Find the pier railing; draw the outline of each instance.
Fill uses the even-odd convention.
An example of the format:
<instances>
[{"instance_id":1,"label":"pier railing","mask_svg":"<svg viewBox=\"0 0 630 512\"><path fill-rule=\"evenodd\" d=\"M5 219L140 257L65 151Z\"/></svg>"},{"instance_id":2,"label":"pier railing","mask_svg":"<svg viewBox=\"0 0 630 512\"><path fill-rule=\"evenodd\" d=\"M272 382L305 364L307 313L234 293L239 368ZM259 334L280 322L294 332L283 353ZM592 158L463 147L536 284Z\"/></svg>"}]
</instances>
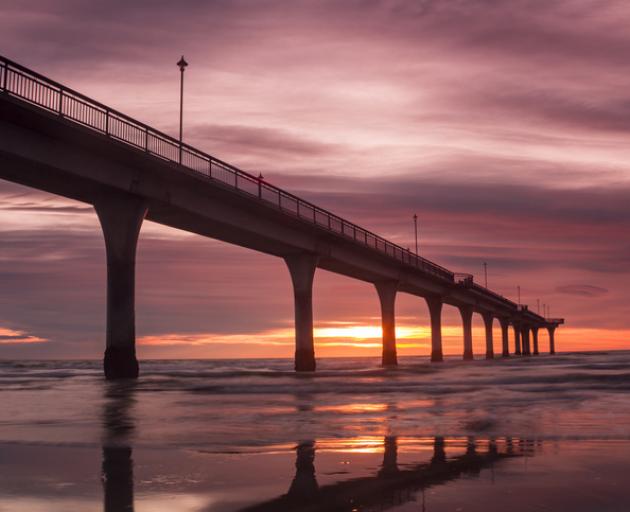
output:
<instances>
[{"instance_id":1,"label":"pier railing","mask_svg":"<svg viewBox=\"0 0 630 512\"><path fill-rule=\"evenodd\" d=\"M399 261L450 282L455 282L451 271L332 213L279 188L274 186L255 176L177 140L136 120L5 58L0 55L0 91L106 136L158 158L181 166L228 186L275 207L286 214L380 252Z\"/></svg>"}]
</instances>

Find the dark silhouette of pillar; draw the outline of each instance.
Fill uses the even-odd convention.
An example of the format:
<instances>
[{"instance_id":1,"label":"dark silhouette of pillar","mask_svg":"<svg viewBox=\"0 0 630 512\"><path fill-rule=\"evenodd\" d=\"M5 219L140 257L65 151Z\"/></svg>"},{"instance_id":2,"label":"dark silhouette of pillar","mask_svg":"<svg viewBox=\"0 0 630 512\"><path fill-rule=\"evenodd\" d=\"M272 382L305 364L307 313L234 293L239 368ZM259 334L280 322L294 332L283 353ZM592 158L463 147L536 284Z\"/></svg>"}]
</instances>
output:
<instances>
[{"instance_id":1,"label":"dark silhouette of pillar","mask_svg":"<svg viewBox=\"0 0 630 512\"><path fill-rule=\"evenodd\" d=\"M102 453L102 472L104 512L133 512L134 506L133 457L130 437L134 431L134 419L133 414L135 386L128 381L110 382L105 389L105 402L102 419L104 430Z\"/></svg>"},{"instance_id":2,"label":"dark silhouette of pillar","mask_svg":"<svg viewBox=\"0 0 630 512\"><path fill-rule=\"evenodd\" d=\"M300 372L315 371L316 367L314 350L313 329L312 292L313 281L318 259L316 255L305 253L284 257L292 279L294 293L295 317L295 370Z\"/></svg>"},{"instance_id":3,"label":"dark silhouette of pillar","mask_svg":"<svg viewBox=\"0 0 630 512\"><path fill-rule=\"evenodd\" d=\"M493 437L489 439L488 450L488 454L493 457L498 455L498 448L496 439Z\"/></svg>"},{"instance_id":4,"label":"dark silhouette of pillar","mask_svg":"<svg viewBox=\"0 0 630 512\"><path fill-rule=\"evenodd\" d=\"M138 378L139 369L135 349L135 262L137 243L141 226L147 211L147 203L133 194L113 193L101 197L94 205L101 225L105 241L107 260L107 309L106 348L104 358L104 372L107 379Z\"/></svg>"},{"instance_id":5,"label":"dark silhouette of pillar","mask_svg":"<svg viewBox=\"0 0 630 512\"><path fill-rule=\"evenodd\" d=\"M523 325L522 330L522 339L523 355L531 355L530 344L530 329L528 325Z\"/></svg>"},{"instance_id":6,"label":"dark silhouette of pillar","mask_svg":"<svg viewBox=\"0 0 630 512\"><path fill-rule=\"evenodd\" d=\"M133 512L134 508L133 477L133 470L132 449L128 446L108 446L103 448L103 460L102 464L104 495L104 512Z\"/></svg>"},{"instance_id":7,"label":"dark silhouette of pillar","mask_svg":"<svg viewBox=\"0 0 630 512\"><path fill-rule=\"evenodd\" d=\"M538 334L538 327L532 327L532 332L533 354L535 355L539 355Z\"/></svg>"},{"instance_id":8,"label":"dark silhouette of pillar","mask_svg":"<svg viewBox=\"0 0 630 512\"><path fill-rule=\"evenodd\" d=\"M378 474L382 477L386 477L396 475L399 471L397 463L397 436L386 436L384 440L384 450L382 466Z\"/></svg>"},{"instance_id":9,"label":"dark silhouette of pillar","mask_svg":"<svg viewBox=\"0 0 630 512\"><path fill-rule=\"evenodd\" d=\"M507 437L505 438L506 446L506 454L511 455L515 454L514 453L514 445L513 438L511 437Z\"/></svg>"},{"instance_id":10,"label":"dark silhouette of pillar","mask_svg":"<svg viewBox=\"0 0 630 512\"><path fill-rule=\"evenodd\" d=\"M431 362L439 362L443 361L442 341L441 322L441 315L443 303L441 298L437 297L425 297L429 309L431 324L431 343L432 341L431 358Z\"/></svg>"},{"instance_id":11,"label":"dark silhouette of pillar","mask_svg":"<svg viewBox=\"0 0 630 512\"><path fill-rule=\"evenodd\" d=\"M551 355L555 354L555 334L556 326L550 326L546 329L548 329L549 337L549 349Z\"/></svg>"},{"instance_id":12,"label":"dark silhouette of pillar","mask_svg":"<svg viewBox=\"0 0 630 512\"><path fill-rule=\"evenodd\" d=\"M493 340L493 315L490 313L485 313L482 315L483 319L485 328L486 352L486 359L494 359Z\"/></svg>"},{"instance_id":13,"label":"dark silhouette of pillar","mask_svg":"<svg viewBox=\"0 0 630 512\"><path fill-rule=\"evenodd\" d=\"M509 348L509 321L504 318L500 318L499 320L501 328L502 334L502 357L510 357Z\"/></svg>"},{"instance_id":14,"label":"dark silhouette of pillar","mask_svg":"<svg viewBox=\"0 0 630 512\"><path fill-rule=\"evenodd\" d=\"M466 305L464 306L460 306L459 309L462 318L463 326L464 351L463 356L464 360L473 360L472 333L472 318L473 310L472 306Z\"/></svg>"},{"instance_id":15,"label":"dark silhouette of pillar","mask_svg":"<svg viewBox=\"0 0 630 512\"><path fill-rule=\"evenodd\" d=\"M395 280L375 283L376 288L379 296L382 316L382 335L383 339L382 354L382 366L397 366L396 336L395 329L395 302L398 284Z\"/></svg>"},{"instance_id":16,"label":"dark silhouette of pillar","mask_svg":"<svg viewBox=\"0 0 630 512\"><path fill-rule=\"evenodd\" d=\"M287 496L294 500L308 502L314 498L318 493L319 489L315 474L314 460L315 456L315 443L312 441L307 441L299 444L296 449L296 472L288 491Z\"/></svg>"},{"instance_id":17,"label":"dark silhouette of pillar","mask_svg":"<svg viewBox=\"0 0 630 512\"><path fill-rule=\"evenodd\" d=\"M514 350L515 355L521 355L521 349L520 332L520 328L519 324L515 323L513 323L514 338L515 346L515 352Z\"/></svg>"},{"instance_id":18,"label":"dark silhouette of pillar","mask_svg":"<svg viewBox=\"0 0 630 512\"><path fill-rule=\"evenodd\" d=\"M434 465L437 464L441 464L446 462L445 442L444 437L436 436L434 439L433 455L430 463Z\"/></svg>"}]
</instances>

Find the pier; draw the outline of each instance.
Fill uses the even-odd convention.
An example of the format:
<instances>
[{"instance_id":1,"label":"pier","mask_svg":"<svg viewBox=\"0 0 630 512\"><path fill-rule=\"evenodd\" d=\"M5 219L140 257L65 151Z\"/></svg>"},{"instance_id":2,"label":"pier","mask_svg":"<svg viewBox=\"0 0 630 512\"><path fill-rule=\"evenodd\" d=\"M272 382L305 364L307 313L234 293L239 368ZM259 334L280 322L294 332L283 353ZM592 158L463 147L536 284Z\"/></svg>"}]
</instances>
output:
<instances>
[{"instance_id":1,"label":"pier","mask_svg":"<svg viewBox=\"0 0 630 512\"><path fill-rule=\"evenodd\" d=\"M475 282L470 274L458 274L385 239L372 232L208 154L175 139L6 58L0 56L0 178L92 205L103 229L107 259L107 319L104 370L107 379L137 378L139 371L135 348L135 257L141 225L147 220L282 258L286 263L295 295L295 371L303 372L316 371L316 358L313 331L313 283L319 268L373 284L381 305L383 334L382 365L396 366L395 301L400 292L424 298L431 315L431 361L443 361L441 318L444 303L459 308L463 327L462 358L473 359L472 316L479 313L485 322L486 358L495 358L492 324L496 319L501 325L501 356L510 356L509 329L513 328L514 355L539 355L538 332L545 328L549 334L549 353L555 354L555 329L565 321L560 318L546 318Z\"/></svg>"}]
</instances>

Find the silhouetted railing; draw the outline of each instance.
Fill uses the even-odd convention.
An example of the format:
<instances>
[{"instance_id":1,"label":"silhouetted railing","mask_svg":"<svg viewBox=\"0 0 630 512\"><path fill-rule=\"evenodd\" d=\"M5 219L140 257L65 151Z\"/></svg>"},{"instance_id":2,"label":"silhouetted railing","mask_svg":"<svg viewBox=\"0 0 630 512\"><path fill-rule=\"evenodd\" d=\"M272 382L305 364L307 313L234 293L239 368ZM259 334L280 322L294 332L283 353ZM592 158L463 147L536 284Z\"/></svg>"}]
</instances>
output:
<instances>
[{"instance_id":1,"label":"silhouetted railing","mask_svg":"<svg viewBox=\"0 0 630 512\"><path fill-rule=\"evenodd\" d=\"M5 58L0 56L0 88L3 92L103 134L108 137L143 151L150 155L179 165L245 193L277 208L285 213L385 254L401 262L453 283L452 272L338 216L309 202L305 201L250 174L194 148L85 96Z\"/></svg>"}]
</instances>

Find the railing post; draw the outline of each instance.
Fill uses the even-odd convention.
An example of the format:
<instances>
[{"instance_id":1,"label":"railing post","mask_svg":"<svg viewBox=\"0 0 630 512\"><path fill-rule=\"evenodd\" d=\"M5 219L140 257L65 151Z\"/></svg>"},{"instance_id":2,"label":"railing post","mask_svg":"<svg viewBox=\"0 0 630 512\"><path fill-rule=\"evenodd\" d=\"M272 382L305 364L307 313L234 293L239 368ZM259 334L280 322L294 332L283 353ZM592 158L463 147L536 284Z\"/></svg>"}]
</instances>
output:
<instances>
[{"instance_id":1,"label":"railing post","mask_svg":"<svg viewBox=\"0 0 630 512\"><path fill-rule=\"evenodd\" d=\"M105 111L105 132L106 136L109 136L109 125L110 115L110 111L111 110L107 109Z\"/></svg>"},{"instance_id":2,"label":"railing post","mask_svg":"<svg viewBox=\"0 0 630 512\"><path fill-rule=\"evenodd\" d=\"M145 152L149 152L149 142L148 144L149 134L148 127L145 127Z\"/></svg>"},{"instance_id":3,"label":"railing post","mask_svg":"<svg viewBox=\"0 0 630 512\"><path fill-rule=\"evenodd\" d=\"M59 90L59 102L58 104L59 114L62 118L63 116L63 90L61 87Z\"/></svg>"},{"instance_id":4,"label":"railing post","mask_svg":"<svg viewBox=\"0 0 630 512\"><path fill-rule=\"evenodd\" d=\"M3 66L4 70L4 71L2 83L2 88L4 92L7 92L8 76L9 69L7 64L5 62Z\"/></svg>"}]
</instances>

